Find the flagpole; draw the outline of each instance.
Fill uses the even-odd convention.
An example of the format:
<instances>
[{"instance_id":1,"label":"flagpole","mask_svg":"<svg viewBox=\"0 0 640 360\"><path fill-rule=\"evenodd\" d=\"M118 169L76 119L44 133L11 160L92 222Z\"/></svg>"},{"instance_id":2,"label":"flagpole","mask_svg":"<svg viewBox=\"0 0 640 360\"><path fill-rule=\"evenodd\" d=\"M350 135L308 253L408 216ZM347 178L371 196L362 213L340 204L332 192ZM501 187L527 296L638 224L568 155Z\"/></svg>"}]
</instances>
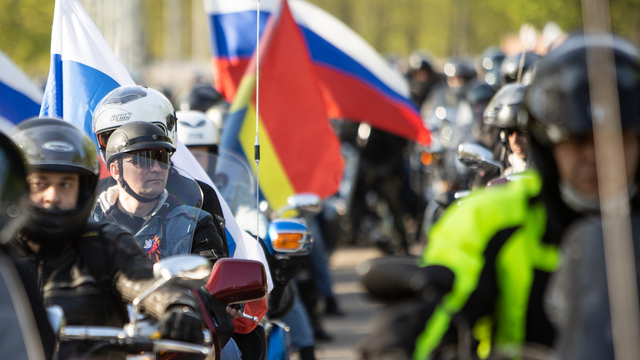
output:
<instances>
[{"instance_id":1,"label":"flagpole","mask_svg":"<svg viewBox=\"0 0 640 360\"><path fill-rule=\"evenodd\" d=\"M256 217L256 236L260 236L259 230L260 216L259 187L259 170L260 154L259 131L259 83L260 79L259 74L260 58L259 54L260 44L260 28L259 24L260 20L260 0L257 0L257 8L256 13L257 17L256 32L256 129L254 149L254 156L256 167Z\"/></svg>"}]
</instances>

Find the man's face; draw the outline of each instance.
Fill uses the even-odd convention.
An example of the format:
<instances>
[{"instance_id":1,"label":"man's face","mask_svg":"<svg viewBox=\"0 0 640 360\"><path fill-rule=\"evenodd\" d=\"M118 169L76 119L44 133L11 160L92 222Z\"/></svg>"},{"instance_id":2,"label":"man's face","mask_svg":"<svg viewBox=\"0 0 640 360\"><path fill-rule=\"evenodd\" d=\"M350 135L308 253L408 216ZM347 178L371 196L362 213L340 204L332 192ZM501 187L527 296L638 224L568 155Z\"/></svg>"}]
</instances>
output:
<instances>
[{"instance_id":1,"label":"man's face","mask_svg":"<svg viewBox=\"0 0 640 360\"><path fill-rule=\"evenodd\" d=\"M79 191L79 174L40 172L33 172L26 177L30 190L30 198L33 205L42 209L48 209L56 207L63 211L72 210L76 207Z\"/></svg>"},{"instance_id":2,"label":"man's face","mask_svg":"<svg viewBox=\"0 0 640 360\"><path fill-rule=\"evenodd\" d=\"M118 167L115 161L110 164L110 172L116 181L122 174L124 179L132 190L139 195L145 198L153 199L157 197L164 191L168 177L168 166L158 161L154 160L138 155L124 154L122 158L123 159L122 170L123 174L119 173ZM159 150L153 149L146 152Z\"/></svg>"},{"instance_id":3,"label":"man's face","mask_svg":"<svg viewBox=\"0 0 640 360\"><path fill-rule=\"evenodd\" d=\"M598 182L597 177L595 151L593 135L585 135L587 136L573 137L559 143L553 147L553 154L557 164L560 177L567 183L580 193L587 198L594 199L598 197ZM633 182L636 174L638 161L640 154L640 145L637 134L624 132L623 136L624 158L628 183Z\"/></svg>"}]
</instances>

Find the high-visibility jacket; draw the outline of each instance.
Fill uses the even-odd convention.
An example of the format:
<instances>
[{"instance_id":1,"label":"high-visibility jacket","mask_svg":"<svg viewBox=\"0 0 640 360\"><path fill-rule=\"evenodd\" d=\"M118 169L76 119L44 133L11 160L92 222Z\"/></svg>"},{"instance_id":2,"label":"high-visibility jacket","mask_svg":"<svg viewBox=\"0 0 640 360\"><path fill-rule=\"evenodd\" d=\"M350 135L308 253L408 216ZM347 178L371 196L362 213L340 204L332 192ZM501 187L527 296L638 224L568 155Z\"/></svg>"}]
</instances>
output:
<instances>
[{"instance_id":1,"label":"high-visibility jacket","mask_svg":"<svg viewBox=\"0 0 640 360\"><path fill-rule=\"evenodd\" d=\"M455 276L451 289L442 299L427 322L424 330L417 340L414 355L415 360L427 359L440 342L450 326L453 317L462 310L475 305L469 301L472 294L487 284L484 280L489 278L491 297L490 309L492 344L497 347L510 344L522 344L526 339L527 313L535 271L551 273L559 267L560 255L557 245L542 242L547 222L547 211L538 197L542 184L539 175L533 172L525 172L515 180L504 185L487 188L472 192L468 197L450 206L429 233L429 242L421 260L423 266L442 266L451 270Z\"/></svg>"}]
</instances>

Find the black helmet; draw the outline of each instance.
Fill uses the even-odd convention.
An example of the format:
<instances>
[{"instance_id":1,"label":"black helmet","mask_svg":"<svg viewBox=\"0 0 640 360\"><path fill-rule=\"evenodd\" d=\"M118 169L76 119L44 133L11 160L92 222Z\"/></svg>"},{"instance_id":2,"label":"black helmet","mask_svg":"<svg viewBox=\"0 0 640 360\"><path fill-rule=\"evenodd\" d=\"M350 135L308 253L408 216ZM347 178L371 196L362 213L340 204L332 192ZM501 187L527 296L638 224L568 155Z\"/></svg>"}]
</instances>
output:
<instances>
[{"instance_id":1,"label":"black helmet","mask_svg":"<svg viewBox=\"0 0 640 360\"><path fill-rule=\"evenodd\" d=\"M501 65L505 58L505 54L502 52L498 46L490 46L483 51L481 58L481 67L485 72L484 77L484 81L488 84L497 89L501 86L500 81L500 71Z\"/></svg>"},{"instance_id":2,"label":"black helmet","mask_svg":"<svg viewBox=\"0 0 640 360\"><path fill-rule=\"evenodd\" d=\"M536 140L547 147L566 139L568 136L591 132L593 128L591 110L586 58L586 47L603 48L610 48L614 55L621 120L623 129L636 131L640 130L640 70L639 53L635 47L621 38L613 37L613 41L606 35L573 35L539 62L534 73L534 81L529 87L525 101L528 113L523 113L530 133Z\"/></svg>"},{"instance_id":3,"label":"black helmet","mask_svg":"<svg viewBox=\"0 0 640 360\"><path fill-rule=\"evenodd\" d=\"M488 84L484 83L477 83L470 89L465 94L468 104L473 107L476 105L484 103L485 104L489 102L496 93L496 91L493 87Z\"/></svg>"},{"instance_id":4,"label":"black helmet","mask_svg":"<svg viewBox=\"0 0 640 360\"><path fill-rule=\"evenodd\" d=\"M426 56L415 51L409 58L409 72L420 70L424 70L430 73L434 72L432 64Z\"/></svg>"},{"instance_id":5,"label":"black helmet","mask_svg":"<svg viewBox=\"0 0 640 360\"><path fill-rule=\"evenodd\" d=\"M448 62L444 65L444 72L447 77L461 77L468 81L475 78L478 75L474 67L468 63L462 60L455 59Z\"/></svg>"},{"instance_id":6,"label":"black helmet","mask_svg":"<svg viewBox=\"0 0 640 360\"><path fill-rule=\"evenodd\" d=\"M500 69L500 77L501 85L503 86L508 83L515 82L519 73L523 54L519 53L503 59ZM541 57L540 55L529 52L524 53L524 61L522 65L522 82L527 84L531 81L524 78L530 75L528 75L533 66Z\"/></svg>"},{"instance_id":7,"label":"black helmet","mask_svg":"<svg viewBox=\"0 0 640 360\"><path fill-rule=\"evenodd\" d=\"M21 234L30 240L40 244L43 249L55 247L64 243L72 236L79 233L84 227L91 212L96 195L99 175L99 163L95 146L87 136L70 123L59 119L49 118L33 118L22 122L17 127L13 139L25 155L29 173L34 171L78 174L80 182L78 198L75 209L63 211L59 209L43 209L33 206L29 206L29 218Z\"/></svg>"},{"instance_id":8,"label":"black helmet","mask_svg":"<svg viewBox=\"0 0 640 360\"><path fill-rule=\"evenodd\" d=\"M28 187L26 179L26 168L24 159L22 154L14 143L5 132L0 131L0 244L6 243L24 224L28 217Z\"/></svg>"},{"instance_id":9,"label":"black helmet","mask_svg":"<svg viewBox=\"0 0 640 360\"><path fill-rule=\"evenodd\" d=\"M186 95L183 96L179 101L179 107L181 111L195 110L205 112L212 106L222 99L221 95L212 85L196 85L191 88Z\"/></svg>"},{"instance_id":10,"label":"black helmet","mask_svg":"<svg viewBox=\"0 0 640 360\"><path fill-rule=\"evenodd\" d=\"M518 122L518 115L523 104L527 86L519 84L512 83L504 86L498 91L487 106L484 112L483 120L485 124L492 125L501 128L511 128L525 125Z\"/></svg>"},{"instance_id":11,"label":"black helmet","mask_svg":"<svg viewBox=\"0 0 640 360\"><path fill-rule=\"evenodd\" d=\"M121 175L123 173L122 169L123 167L122 154L129 153L136 155L141 159L149 159L151 165L154 161L158 161L162 164L169 164L169 159L175 150L175 148L170 138L157 126L151 123L142 121L135 121L123 125L111 134L107 143L105 153L107 169L113 161L118 161L118 168ZM119 176L118 181L119 185L130 195L140 202L148 202L155 201L158 197L151 199L145 198L136 193L132 190L124 179L124 176ZM164 150L157 152L152 152L152 149Z\"/></svg>"}]
</instances>

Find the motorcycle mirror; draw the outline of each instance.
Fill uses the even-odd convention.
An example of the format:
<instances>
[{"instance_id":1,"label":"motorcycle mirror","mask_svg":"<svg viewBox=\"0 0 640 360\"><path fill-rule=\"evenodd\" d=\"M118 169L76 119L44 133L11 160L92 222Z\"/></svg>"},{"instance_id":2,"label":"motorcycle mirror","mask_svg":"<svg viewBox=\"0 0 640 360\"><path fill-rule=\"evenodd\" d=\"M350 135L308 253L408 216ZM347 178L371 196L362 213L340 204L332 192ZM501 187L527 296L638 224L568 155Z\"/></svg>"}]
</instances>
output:
<instances>
[{"instance_id":1,"label":"motorcycle mirror","mask_svg":"<svg viewBox=\"0 0 640 360\"><path fill-rule=\"evenodd\" d=\"M311 252L313 241L310 231L304 222L292 219L277 219L269 224L268 233L269 241L267 242L268 250L274 254L284 256L300 256L307 255Z\"/></svg>"},{"instance_id":2,"label":"motorcycle mirror","mask_svg":"<svg viewBox=\"0 0 640 360\"><path fill-rule=\"evenodd\" d=\"M184 255L178 255L163 259L154 264L153 270L154 276L158 279L162 278L168 281L176 278L181 280L182 285L193 288L202 286L205 282L207 277L211 274L211 266L208 260L202 256L186 254Z\"/></svg>"},{"instance_id":3,"label":"motorcycle mirror","mask_svg":"<svg viewBox=\"0 0 640 360\"><path fill-rule=\"evenodd\" d=\"M49 322L53 330L54 334L58 335L65 326L66 324L66 319L62 307L58 305L53 305L46 308L47 316Z\"/></svg>"},{"instance_id":4,"label":"motorcycle mirror","mask_svg":"<svg viewBox=\"0 0 640 360\"><path fill-rule=\"evenodd\" d=\"M473 170L487 170L494 167L501 169L503 168L500 163L492 159L493 156L490 150L481 145L473 143L463 143L459 145L457 156L459 161L470 169Z\"/></svg>"},{"instance_id":5,"label":"motorcycle mirror","mask_svg":"<svg viewBox=\"0 0 640 360\"><path fill-rule=\"evenodd\" d=\"M278 216L290 210L298 210L306 213L310 215L317 215L322 209L322 202L319 196L315 194L311 193L300 193L288 197L287 200L288 205L284 207L278 211Z\"/></svg>"},{"instance_id":6,"label":"motorcycle mirror","mask_svg":"<svg viewBox=\"0 0 640 360\"><path fill-rule=\"evenodd\" d=\"M225 303L230 304L246 302L260 299L266 296L267 292L267 280L264 266L261 262L253 260L228 258L223 258L216 261L206 287L213 297Z\"/></svg>"}]
</instances>

